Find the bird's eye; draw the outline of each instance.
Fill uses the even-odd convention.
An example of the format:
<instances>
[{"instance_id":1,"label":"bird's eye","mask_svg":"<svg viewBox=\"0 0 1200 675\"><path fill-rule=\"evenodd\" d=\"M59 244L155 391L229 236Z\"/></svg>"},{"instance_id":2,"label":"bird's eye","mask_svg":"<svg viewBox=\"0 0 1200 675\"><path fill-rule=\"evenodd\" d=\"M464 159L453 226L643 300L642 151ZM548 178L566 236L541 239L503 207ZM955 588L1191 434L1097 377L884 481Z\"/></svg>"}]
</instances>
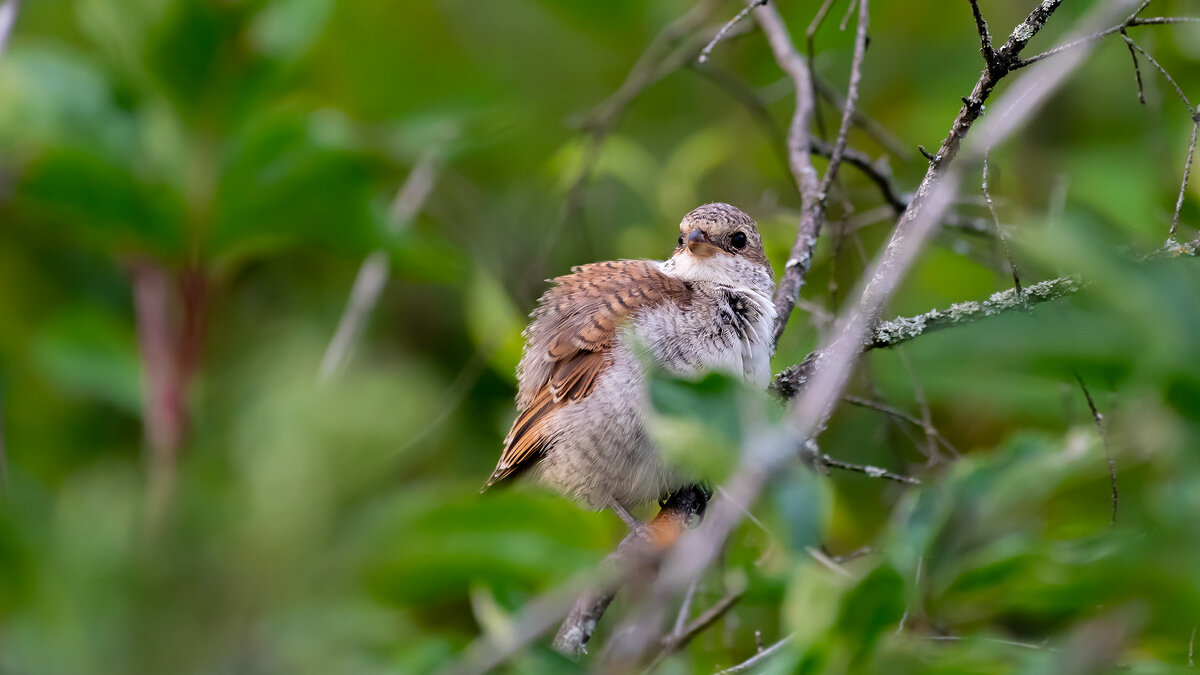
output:
<instances>
[{"instance_id":1,"label":"bird's eye","mask_svg":"<svg viewBox=\"0 0 1200 675\"><path fill-rule=\"evenodd\" d=\"M745 247L747 243L747 236L742 232L735 232L730 238L731 245L736 249L741 249Z\"/></svg>"},{"instance_id":2,"label":"bird's eye","mask_svg":"<svg viewBox=\"0 0 1200 675\"><path fill-rule=\"evenodd\" d=\"M677 244L678 246L682 246L684 242L684 238L683 234L680 234L678 238Z\"/></svg>"}]
</instances>

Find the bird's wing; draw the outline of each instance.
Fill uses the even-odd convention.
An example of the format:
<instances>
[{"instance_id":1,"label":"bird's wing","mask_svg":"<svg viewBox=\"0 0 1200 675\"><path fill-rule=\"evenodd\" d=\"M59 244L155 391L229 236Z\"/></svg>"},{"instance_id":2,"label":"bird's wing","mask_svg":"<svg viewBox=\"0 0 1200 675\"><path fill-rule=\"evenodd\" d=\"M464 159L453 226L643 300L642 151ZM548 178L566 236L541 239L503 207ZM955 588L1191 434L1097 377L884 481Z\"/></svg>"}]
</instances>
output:
<instances>
[{"instance_id":1,"label":"bird's wing","mask_svg":"<svg viewBox=\"0 0 1200 675\"><path fill-rule=\"evenodd\" d=\"M532 465L547 450L547 423L552 412L591 393L599 376L612 363L612 348L622 321L643 309L667 303L685 304L690 300L691 290L685 282L662 272L656 262L641 260L625 260L590 264L574 268L571 274L553 279L554 286L542 296L534 313L534 321L526 332L526 355L522 365L521 410L506 439L503 453L485 488Z\"/></svg>"}]
</instances>

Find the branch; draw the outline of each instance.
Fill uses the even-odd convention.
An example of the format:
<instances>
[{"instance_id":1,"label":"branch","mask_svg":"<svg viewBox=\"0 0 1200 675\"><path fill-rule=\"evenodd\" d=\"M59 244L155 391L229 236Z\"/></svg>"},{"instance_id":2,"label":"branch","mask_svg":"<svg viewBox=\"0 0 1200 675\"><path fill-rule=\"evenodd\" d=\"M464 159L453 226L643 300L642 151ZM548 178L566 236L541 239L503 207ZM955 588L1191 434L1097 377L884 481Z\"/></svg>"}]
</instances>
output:
<instances>
[{"instance_id":1,"label":"branch","mask_svg":"<svg viewBox=\"0 0 1200 675\"><path fill-rule=\"evenodd\" d=\"M753 667L768 659L793 639L794 635L789 635L770 646L760 650L756 655L737 665L720 671L714 675L730 675L738 673L746 672Z\"/></svg>"},{"instance_id":2,"label":"branch","mask_svg":"<svg viewBox=\"0 0 1200 675\"><path fill-rule=\"evenodd\" d=\"M387 253L381 249L368 255L360 267L346 305L335 332L323 356L318 373L318 382L325 383L339 370L346 361L377 302L390 274L390 265ZM414 167L391 203L389 210L389 230L394 234L408 226L422 208L436 181L438 169L435 153L429 151L424 154Z\"/></svg>"},{"instance_id":3,"label":"branch","mask_svg":"<svg viewBox=\"0 0 1200 675\"><path fill-rule=\"evenodd\" d=\"M836 177L841 164L857 101L862 65L865 56L869 18L868 1L859 2L858 24L850 78L838 135L831 152L826 175L813 189L817 174L811 164L808 122L815 106L811 96L812 76L804 60L795 49L785 26L772 6L757 8L763 30L767 35L776 61L792 80L795 88L797 104L789 136L789 152L792 168L802 195L801 214L798 234L775 294L776 323L774 329L774 342L778 342L802 289L811 266L818 237L825 220L829 189Z\"/></svg>"},{"instance_id":4,"label":"branch","mask_svg":"<svg viewBox=\"0 0 1200 675\"><path fill-rule=\"evenodd\" d=\"M853 113L853 121L865 134L873 139L892 154L907 161L913 155L906 145L897 138L880 123L856 108ZM841 109L845 107L844 99L836 89L814 74L813 81L817 93L835 108Z\"/></svg>"},{"instance_id":5,"label":"branch","mask_svg":"<svg viewBox=\"0 0 1200 675\"><path fill-rule=\"evenodd\" d=\"M1099 411L1088 388L1079 374L1075 372L1075 377L1085 397L1104 450L1109 470L1111 493L1111 514L1110 525L1115 525L1118 513L1119 501L1116 466L1111 450L1108 444L1103 416Z\"/></svg>"},{"instance_id":6,"label":"branch","mask_svg":"<svg viewBox=\"0 0 1200 675\"><path fill-rule=\"evenodd\" d=\"M801 213L797 236L775 295L776 321L772 338L777 343L786 325L812 263L813 253L824 217L824 204L820 196L820 182L809 155L811 145L809 125L815 105L812 96L812 75L803 57L796 51L787 28L773 5L765 5L754 9L755 16L768 42L776 62L792 82L795 98L795 110L790 124L787 143L789 166L801 196Z\"/></svg>"},{"instance_id":7,"label":"branch","mask_svg":"<svg viewBox=\"0 0 1200 675\"><path fill-rule=\"evenodd\" d=\"M860 397L847 395L841 400L856 406L877 411L891 417L919 428L929 437L941 445L953 455L958 456L959 452L931 423L880 402L866 399ZM922 412L927 411L927 404Z\"/></svg>"},{"instance_id":8,"label":"branch","mask_svg":"<svg viewBox=\"0 0 1200 675\"><path fill-rule=\"evenodd\" d=\"M881 478L909 485L918 485L922 482L917 478L894 473L875 466L854 464L835 459L826 454L820 454L820 462L827 466L859 473L867 475L873 478Z\"/></svg>"},{"instance_id":9,"label":"branch","mask_svg":"<svg viewBox=\"0 0 1200 675\"><path fill-rule=\"evenodd\" d=\"M982 15L978 5L978 0L969 0L981 43L981 51L988 66L991 67L996 60L996 54L992 44L992 39L986 21Z\"/></svg>"},{"instance_id":10,"label":"branch","mask_svg":"<svg viewBox=\"0 0 1200 675\"><path fill-rule=\"evenodd\" d=\"M1082 284L1072 277L1059 277L1031 285L1018 295L1015 288L995 293L986 300L957 303L945 309L934 309L922 314L910 317L900 317L877 323L869 333L862 350L893 347L925 334L1007 313L1032 310L1034 306L1071 295L1081 290ZM770 388L784 399L792 399L802 390L812 375L819 354L813 351L801 364L790 366L778 374Z\"/></svg>"},{"instance_id":11,"label":"branch","mask_svg":"<svg viewBox=\"0 0 1200 675\"><path fill-rule=\"evenodd\" d=\"M152 521L156 521L163 512L172 491L178 452L186 422L184 392L178 368L177 347L170 314L171 284L169 273L160 264L144 261L135 263L132 270L132 288L141 368L142 412L145 438L149 451L149 512Z\"/></svg>"},{"instance_id":12,"label":"branch","mask_svg":"<svg viewBox=\"0 0 1200 675\"><path fill-rule=\"evenodd\" d=\"M1073 40L1064 44L1028 58L1020 60L1012 66L1013 70L1023 68L1081 45L1095 42L1132 27L1181 23L1200 22L1200 17L1169 17L1135 18L1137 14L1149 3L1144 1L1139 7L1136 12L1124 21L1111 27L1094 33L1085 37Z\"/></svg>"},{"instance_id":13,"label":"branch","mask_svg":"<svg viewBox=\"0 0 1200 675\"><path fill-rule=\"evenodd\" d=\"M18 0L7 0L2 4L0 4L0 55L2 55L6 47L8 39L17 17L20 1Z\"/></svg>"},{"instance_id":14,"label":"branch","mask_svg":"<svg viewBox=\"0 0 1200 675\"><path fill-rule=\"evenodd\" d=\"M588 112L568 119L568 125L580 127L585 133L585 143L578 165L570 182L562 208L543 241L539 257L543 259L547 257L567 223L576 221L578 212L582 209L585 192L601 153L605 138L631 104L648 88L676 70L693 61L707 39L697 43L693 35L719 8L722 0L700 0L686 13L662 28L635 62L619 87L607 98ZM680 42L686 38L693 38L681 47ZM540 282L542 275L532 275Z\"/></svg>"},{"instance_id":15,"label":"branch","mask_svg":"<svg viewBox=\"0 0 1200 675\"><path fill-rule=\"evenodd\" d=\"M854 113L857 107L859 88L862 75L862 67L868 42L869 13L867 0L860 0L854 51L851 64L851 70L841 123L830 157L828 166L819 188L819 199L824 203L827 199L827 194L836 178L842 162Z\"/></svg>"},{"instance_id":16,"label":"branch","mask_svg":"<svg viewBox=\"0 0 1200 675\"><path fill-rule=\"evenodd\" d=\"M19 7L19 0L6 0L0 7L0 55L3 55L10 34L15 23ZM6 489L8 472L6 450L4 440L2 407L0 407L0 494Z\"/></svg>"},{"instance_id":17,"label":"branch","mask_svg":"<svg viewBox=\"0 0 1200 675\"><path fill-rule=\"evenodd\" d=\"M995 205L990 194L988 183L988 173L990 148L984 151L982 169L981 190L992 218L996 233L1008 262L1018 299L1022 292L1022 288L1017 267L1003 227L1000 222Z\"/></svg>"},{"instance_id":18,"label":"branch","mask_svg":"<svg viewBox=\"0 0 1200 675\"><path fill-rule=\"evenodd\" d=\"M748 15L753 8L766 4L769 0L755 0L754 2L741 10L734 17L721 27L709 43L704 46L697 59L698 63L702 64L706 63L710 54L715 47L726 35L731 29Z\"/></svg>"},{"instance_id":19,"label":"branch","mask_svg":"<svg viewBox=\"0 0 1200 675\"><path fill-rule=\"evenodd\" d=\"M571 656L583 655L600 619L611 603L624 581L637 574L647 577L652 576L659 554L673 543L686 528L702 521L707 507L708 493L695 485L673 493L645 531L633 530L622 540L617 549L605 559L603 566L616 572L608 583L601 584L580 594L570 612L559 628L553 643L556 650Z\"/></svg>"},{"instance_id":20,"label":"branch","mask_svg":"<svg viewBox=\"0 0 1200 675\"><path fill-rule=\"evenodd\" d=\"M662 639L663 652L662 656L667 656L681 650L702 631L706 629L727 613L742 597L744 589L728 593L712 606L695 619L688 623L682 630L676 631Z\"/></svg>"},{"instance_id":21,"label":"branch","mask_svg":"<svg viewBox=\"0 0 1200 675\"><path fill-rule=\"evenodd\" d=\"M914 317L898 317L892 320L878 323L871 331L864 349L888 348L901 344L921 335L1004 313L1018 311L1028 311L1038 304L1064 297L1078 292L1082 287L1079 281L1071 277L1059 277L1034 284L1019 292L1015 288L995 293L985 300L957 303L944 310L934 309Z\"/></svg>"},{"instance_id":22,"label":"branch","mask_svg":"<svg viewBox=\"0 0 1200 675\"><path fill-rule=\"evenodd\" d=\"M4 429L3 400L0 398L0 496L7 495L8 479L8 467L7 454L5 442Z\"/></svg>"},{"instance_id":23,"label":"branch","mask_svg":"<svg viewBox=\"0 0 1200 675\"><path fill-rule=\"evenodd\" d=\"M866 153L853 148L843 147L841 161L854 167L876 185L885 202L892 207L897 216L907 208L908 202L893 183L894 179L889 169L880 162L873 161ZM814 139L811 151L819 156L832 158L836 148L825 141Z\"/></svg>"},{"instance_id":24,"label":"branch","mask_svg":"<svg viewBox=\"0 0 1200 675\"><path fill-rule=\"evenodd\" d=\"M1189 180L1197 143L1197 136L1200 129L1200 107L1192 112L1193 125L1182 178L1167 242L1173 241L1176 234Z\"/></svg>"},{"instance_id":25,"label":"branch","mask_svg":"<svg viewBox=\"0 0 1200 675\"><path fill-rule=\"evenodd\" d=\"M632 66L625 79L615 92L576 122L584 129L601 134L606 133L634 100L647 88L694 59L697 52L690 49L676 49L680 40L693 34L714 14L721 4L721 0L701 0L686 13L663 27ZM694 48L701 49L703 42Z\"/></svg>"},{"instance_id":26,"label":"branch","mask_svg":"<svg viewBox=\"0 0 1200 675\"><path fill-rule=\"evenodd\" d=\"M815 36L826 18L834 0L824 0L806 30L806 57L809 63L815 62ZM814 106L814 115L819 137L823 138L826 134L819 104ZM817 95L816 88L816 78L814 74L810 79L810 84L813 85L810 91L810 97L815 101ZM842 104L836 104L836 107L841 108Z\"/></svg>"}]
</instances>

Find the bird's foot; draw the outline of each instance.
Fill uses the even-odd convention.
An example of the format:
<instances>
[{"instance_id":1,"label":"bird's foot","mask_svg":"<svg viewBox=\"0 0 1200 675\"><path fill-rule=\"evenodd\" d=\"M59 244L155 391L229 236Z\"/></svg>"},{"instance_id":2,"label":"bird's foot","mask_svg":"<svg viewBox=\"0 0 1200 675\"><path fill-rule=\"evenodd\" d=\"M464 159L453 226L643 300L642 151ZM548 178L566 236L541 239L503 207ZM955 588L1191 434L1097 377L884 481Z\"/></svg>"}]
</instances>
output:
<instances>
[{"instance_id":1,"label":"bird's foot","mask_svg":"<svg viewBox=\"0 0 1200 675\"><path fill-rule=\"evenodd\" d=\"M622 519L631 531L644 538L648 538L650 534L650 526L639 519L635 516L623 505L615 499L610 499L608 507Z\"/></svg>"}]
</instances>

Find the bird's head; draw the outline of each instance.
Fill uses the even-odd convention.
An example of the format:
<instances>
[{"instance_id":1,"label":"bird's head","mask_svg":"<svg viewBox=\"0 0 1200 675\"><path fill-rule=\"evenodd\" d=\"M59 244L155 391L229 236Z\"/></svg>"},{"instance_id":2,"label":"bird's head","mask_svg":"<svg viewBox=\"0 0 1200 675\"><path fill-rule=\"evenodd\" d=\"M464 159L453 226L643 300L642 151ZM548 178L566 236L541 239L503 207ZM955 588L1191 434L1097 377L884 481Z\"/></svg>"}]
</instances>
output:
<instances>
[{"instance_id":1,"label":"bird's head","mask_svg":"<svg viewBox=\"0 0 1200 675\"><path fill-rule=\"evenodd\" d=\"M670 261L677 274L688 279L730 284L748 275L759 276L764 272L769 280L774 275L764 251L761 238L754 220L736 207L722 203L710 203L694 209L681 220L676 248Z\"/></svg>"}]
</instances>

